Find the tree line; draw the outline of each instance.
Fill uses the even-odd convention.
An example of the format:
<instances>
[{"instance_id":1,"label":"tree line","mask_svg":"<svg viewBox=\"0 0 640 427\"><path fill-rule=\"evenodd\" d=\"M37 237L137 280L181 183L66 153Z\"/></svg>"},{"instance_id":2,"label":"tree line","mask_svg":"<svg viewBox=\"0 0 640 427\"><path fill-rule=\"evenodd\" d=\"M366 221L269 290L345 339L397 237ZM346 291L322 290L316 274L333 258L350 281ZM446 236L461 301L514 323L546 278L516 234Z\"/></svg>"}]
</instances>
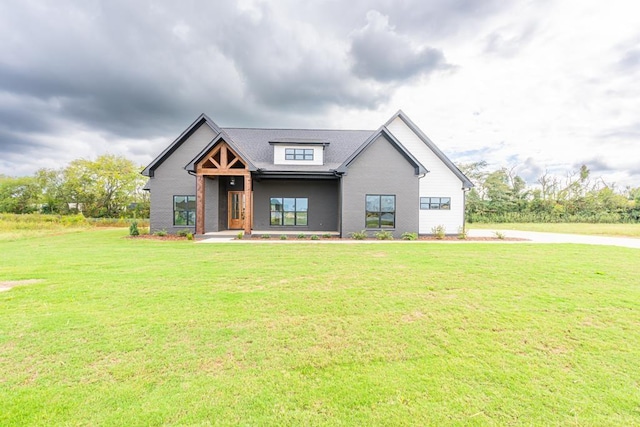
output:
<instances>
[{"instance_id":1,"label":"tree line","mask_svg":"<svg viewBox=\"0 0 640 427\"><path fill-rule=\"evenodd\" d=\"M547 172L538 177L533 185L529 185L516 173L515 168L500 168L496 170L487 170L487 163L483 161L460 165L460 170L471 179L475 186L468 192L466 200L466 215L468 222L584 222L599 223L640 222L640 187L628 187L616 190L615 185L606 182L601 178L593 179L587 165L582 165L578 171L570 172L563 176L552 175Z\"/></svg>"},{"instance_id":2,"label":"tree line","mask_svg":"<svg viewBox=\"0 0 640 427\"><path fill-rule=\"evenodd\" d=\"M517 174L514 167L489 170L486 161L458 165L476 186L467 193L466 204L466 218L471 222L640 222L640 187L627 187L621 190L601 179L593 179L587 166L583 165L580 170L561 176L544 173L531 186ZM149 193L143 189L147 179L139 173L144 168L121 156L105 154L93 160L77 159L60 169L40 169L33 176L18 177L0 176L0 212L15 213L83 214L88 217L101 218L133 217L149 218Z\"/></svg>"},{"instance_id":3,"label":"tree line","mask_svg":"<svg viewBox=\"0 0 640 427\"><path fill-rule=\"evenodd\" d=\"M73 160L65 167L58 169L41 169L31 176L18 177L0 176L0 212L21 214L28 213L63 214L75 214L82 213L85 217L102 218L135 217L145 218L149 217L149 193L143 190L147 178L139 174L143 168L121 156L106 154L98 157L94 160L80 159Z\"/></svg>"}]
</instances>

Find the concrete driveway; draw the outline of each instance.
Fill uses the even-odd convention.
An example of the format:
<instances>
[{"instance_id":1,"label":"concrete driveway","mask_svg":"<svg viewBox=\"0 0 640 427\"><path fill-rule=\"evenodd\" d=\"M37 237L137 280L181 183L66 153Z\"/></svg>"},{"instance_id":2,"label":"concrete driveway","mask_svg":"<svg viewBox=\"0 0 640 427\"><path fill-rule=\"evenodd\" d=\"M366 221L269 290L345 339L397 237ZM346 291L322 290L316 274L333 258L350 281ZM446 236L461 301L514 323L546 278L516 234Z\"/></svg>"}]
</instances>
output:
<instances>
[{"instance_id":1,"label":"concrete driveway","mask_svg":"<svg viewBox=\"0 0 640 427\"><path fill-rule=\"evenodd\" d=\"M568 243L617 246L640 249L640 239L620 237L611 237L587 235L552 233L511 230L498 230L508 238L517 238L526 239L533 243ZM469 237L495 237L495 231L482 229L470 229L468 233Z\"/></svg>"}]
</instances>

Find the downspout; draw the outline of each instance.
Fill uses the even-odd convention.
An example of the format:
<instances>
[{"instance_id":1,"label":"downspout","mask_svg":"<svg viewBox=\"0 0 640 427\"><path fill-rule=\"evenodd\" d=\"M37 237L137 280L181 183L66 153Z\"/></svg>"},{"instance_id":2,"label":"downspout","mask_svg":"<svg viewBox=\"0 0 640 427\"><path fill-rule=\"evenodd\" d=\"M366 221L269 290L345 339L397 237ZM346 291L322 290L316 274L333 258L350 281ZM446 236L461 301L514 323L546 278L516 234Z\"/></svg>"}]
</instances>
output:
<instances>
[{"instance_id":1,"label":"downspout","mask_svg":"<svg viewBox=\"0 0 640 427\"><path fill-rule=\"evenodd\" d=\"M463 216L462 235L466 237L466 195L469 190L470 192L470 188L466 188L462 187L463 193Z\"/></svg>"},{"instance_id":2,"label":"downspout","mask_svg":"<svg viewBox=\"0 0 640 427\"><path fill-rule=\"evenodd\" d=\"M419 188L418 207L418 229L417 231L419 236L420 232L420 181L418 184ZM418 179L419 181L425 177L428 172L427 170L427 172L420 174L418 174Z\"/></svg>"},{"instance_id":3,"label":"downspout","mask_svg":"<svg viewBox=\"0 0 640 427\"><path fill-rule=\"evenodd\" d=\"M338 192L338 214L339 212L338 219L338 231L341 238L343 237L342 222L342 207L343 185L343 179L342 181L343 174L336 170L332 170L333 174L338 178L339 185Z\"/></svg>"}]
</instances>

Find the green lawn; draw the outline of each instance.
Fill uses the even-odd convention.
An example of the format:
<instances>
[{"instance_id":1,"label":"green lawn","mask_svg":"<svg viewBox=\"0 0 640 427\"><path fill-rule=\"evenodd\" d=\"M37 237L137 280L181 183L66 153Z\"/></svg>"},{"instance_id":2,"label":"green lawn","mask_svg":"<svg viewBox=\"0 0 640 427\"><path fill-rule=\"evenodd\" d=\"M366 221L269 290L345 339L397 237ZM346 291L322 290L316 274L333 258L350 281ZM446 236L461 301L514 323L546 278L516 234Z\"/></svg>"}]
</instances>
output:
<instances>
[{"instance_id":1,"label":"green lawn","mask_svg":"<svg viewBox=\"0 0 640 427\"><path fill-rule=\"evenodd\" d=\"M388 244L239 243L203 244L127 239L125 229L84 231L0 241L0 281L39 279L44 281L0 292L0 425L420 425L640 425L640 276L638 272L639 250L606 246L411 242Z\"/></svg>"},{"instance_id":2,"label":"green lawn","mask_svg":"<svg viewBox=\"0 0 640 427\"><path fill-rule=\"evenodd\" d=\"M604 224L582 223L485 223L473 223L466 226L470 229L492 229L511 230L532 231L575 234L597 235L619 237L631 237L640 238L640 223L630 224Z\"/></svg>"}]
</instances>

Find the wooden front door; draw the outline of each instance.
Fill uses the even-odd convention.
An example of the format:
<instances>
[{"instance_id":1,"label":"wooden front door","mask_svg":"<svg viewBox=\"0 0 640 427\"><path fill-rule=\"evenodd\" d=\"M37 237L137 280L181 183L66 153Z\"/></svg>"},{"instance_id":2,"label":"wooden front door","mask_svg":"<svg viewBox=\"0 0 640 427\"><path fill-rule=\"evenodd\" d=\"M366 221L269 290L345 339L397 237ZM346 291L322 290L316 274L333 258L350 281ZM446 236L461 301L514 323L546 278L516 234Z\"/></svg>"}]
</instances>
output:
<instances>
[{"instance_id":1,"label":"wooden front door","mask_svg":"<svg viewBox=\"0 0 640 427\"><path fill-rule=\"evenodd\" d=\"M245 206L244 192L240 191L229 191L228 194L228 229L244 229Z\"/></svg>"}]
</instances>

